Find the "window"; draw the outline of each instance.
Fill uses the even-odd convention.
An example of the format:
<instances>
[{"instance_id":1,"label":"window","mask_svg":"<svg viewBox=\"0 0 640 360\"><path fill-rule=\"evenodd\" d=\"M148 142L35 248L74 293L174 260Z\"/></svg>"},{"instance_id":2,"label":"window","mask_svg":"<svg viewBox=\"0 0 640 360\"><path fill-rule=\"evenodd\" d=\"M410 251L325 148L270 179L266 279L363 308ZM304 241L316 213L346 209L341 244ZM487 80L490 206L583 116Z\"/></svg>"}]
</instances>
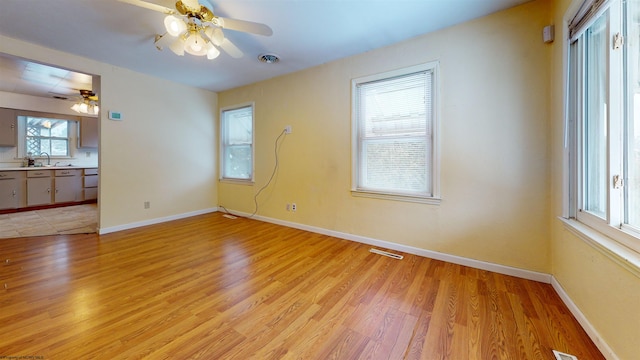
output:
<instances>
[{"instance_id":1,"label":"window","mask_svg":"<svg viewBox=\"0 0 640 360\"><path fill-rule=\"evenodd\" d=\"M221 146L221 179L226 180L253 181L253 135L254 117L253 104L249 105L221 110L221 133L222 137Z\"/></svg>"},{"instance_id":2,"label":"window","mask_svg":"<svg viewBox=\"0 0 640 360\"><path fill-rule=\"evenodd\" d=\"M352 80L353 107L352 116L353 132L353 179L352 194L403 200L426 202L437 201L438 193L437 115L436 106L437 62Z\"/></svg>"},{"instance_id":3,"label":"window","mask_svg":"<svg viewBox=\"0 0 640 360\"><path fill-rule=\"evenodd\" d=\"M69 157L69 122L65 120L46 118L34 117L26 116L25 147L25 153L35 156L39 156L43 153L47 153L51 157Z\"/></svg>"},{"instance_id":4,"label":"window","mask_svg":"<svg viewBox=\"0 0 640 360\"><path fill-rule=\"evenodd\" d=\"M570 37L567 135L568 173L567 188L569 189L565 209L566 215L594 228L629 247L640 251L640 150L640 78L639 74L640 0L614 0L609 2L587 0L569 26Z\"/></svg>"}]
</instances>

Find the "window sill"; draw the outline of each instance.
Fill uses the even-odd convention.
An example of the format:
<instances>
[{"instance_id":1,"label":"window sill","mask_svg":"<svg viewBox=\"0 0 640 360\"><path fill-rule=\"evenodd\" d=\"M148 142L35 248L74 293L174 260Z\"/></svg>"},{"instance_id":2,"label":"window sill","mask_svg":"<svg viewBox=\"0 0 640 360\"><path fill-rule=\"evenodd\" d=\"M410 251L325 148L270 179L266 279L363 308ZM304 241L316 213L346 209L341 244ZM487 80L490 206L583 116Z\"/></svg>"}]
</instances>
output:
<instances>
[{"instance_id":1,"label":"window sill","mask_svg":"<svg viewBox=\"0 0 640 360\"><path fill-rule=\"evenodd\" d=\"M439 205L443 201L439 198L431 197L427 197L407 195L393 194L373 192L369 191L355 190L351 190L352 196L361 197L374 198L386 200L402 201L406 202L421 203L435 205Z\"/></svg>"},{"instance_id":2,"label":"window sill","mask_svg":"<svg viewBox=\"0 0 640 360\"><path fill-rule=\"evenodd\" d=\"M588 226L574 219L568 219L561 217L557 217L563 224L566 230L567 230L581 239L601 253L636 276L640 278L640 253L634 251Z\"/></svg>"},{"instance_id":3,"label":"window sill","mask_svg":"<svg viewBox=\"0 0 640 360\"><path fill-rule=\"evenodd\" d=\"M233 179L223 178L218 180L221 183L233 184L240 185L250 185L250 186L254 185L254 181L252 180L247 180Z\"/></svg>"}]
</instances>

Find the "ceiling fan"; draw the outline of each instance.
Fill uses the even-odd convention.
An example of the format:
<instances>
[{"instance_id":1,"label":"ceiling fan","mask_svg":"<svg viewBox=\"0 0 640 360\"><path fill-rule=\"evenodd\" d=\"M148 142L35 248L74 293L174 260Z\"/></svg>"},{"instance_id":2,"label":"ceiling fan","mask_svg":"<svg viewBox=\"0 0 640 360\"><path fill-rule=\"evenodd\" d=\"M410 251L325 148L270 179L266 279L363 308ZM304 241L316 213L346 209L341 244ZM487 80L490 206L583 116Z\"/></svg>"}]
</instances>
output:
<instances>
[{"instance_id":1,"label":"ceiling fan","mask_svg":"<svg viewBox=\"0 0 640 360\"><path fill-rule=\"evenodd\" d=\"M94 92L90 90L80 89L79 92L82 99L71 107L71 109L79 113L85 114L96 115L99 113L99 107L97 103L98 101L98 96Z\"/></svg>"},{"instance_id":2,"label":"ceiling fan","mask_svg":"<svg viewBox=\"0 0 640 360\"><path fill-rule=\"evenodd\" d=\"M214 59L219 56L220 52L217 47L222 48L226 53L235 58L243 57L243 52L224 36L223 29L233 30L266 36L270 36L274 33L271 28L264 24L242 20L219 17L208 8L195 0L178 0L175 4L175 10L167 7L140 0L118 0L118 1L155 11L161 12L167 15L163 21L167 32L162 35L156 35L154 43L160 51L167 45L176 55L183 56L185 52L198 56L205 56L209 59Z\"/></svg>"}]
</instances>

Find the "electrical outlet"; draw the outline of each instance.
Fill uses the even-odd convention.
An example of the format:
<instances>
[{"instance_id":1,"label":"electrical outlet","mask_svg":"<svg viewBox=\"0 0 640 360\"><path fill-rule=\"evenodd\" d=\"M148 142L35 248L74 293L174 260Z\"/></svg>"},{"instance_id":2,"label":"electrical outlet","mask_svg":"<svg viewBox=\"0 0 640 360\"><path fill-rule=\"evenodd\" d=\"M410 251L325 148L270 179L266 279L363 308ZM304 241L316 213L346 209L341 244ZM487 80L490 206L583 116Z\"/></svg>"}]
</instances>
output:
<instances>
[{"instance_id":1,"label":"electrical outlet","mask_svg":"<svg viewBox=\"0 0 640 360\"><path fill-rule=\"evenodd\" d=\"M297 207L295 203L292 203L291 205L291 209L294 213L297 209Z\"/></svg>"},{"instance_id":2,"label":"electrical outlet","mask_svg":"<svg viewBox=\"0 0 640 360\"><path fill-rule=\"evenodd\" d=\"M286 125L288 126L285 126L284 130L286 134L290 134L292 133L292 129L291 125Z\"/></svg>"},{"instance_id":3,"label":"electrical outlet","mask_svg":"<svg viewBox=\"0 0 640 360\"><path fill-rule=\"evenodd\" d=\"M145 201L144 204L144 209L149 209L150 207L150 203L149 201Z\"/></svg>"}]
</instances>

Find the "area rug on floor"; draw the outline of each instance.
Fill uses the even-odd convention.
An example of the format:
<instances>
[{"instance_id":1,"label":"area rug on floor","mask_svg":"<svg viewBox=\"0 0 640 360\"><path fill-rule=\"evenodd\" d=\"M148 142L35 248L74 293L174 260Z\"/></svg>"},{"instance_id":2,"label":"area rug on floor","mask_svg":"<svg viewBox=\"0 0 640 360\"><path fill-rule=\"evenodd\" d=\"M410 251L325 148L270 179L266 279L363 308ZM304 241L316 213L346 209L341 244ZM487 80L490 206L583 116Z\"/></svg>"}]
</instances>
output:
<instances>
[{"instance_id":1,"label":"area rug on floor","mask_svg":"<svg viewBox=\"0 0 640 360\"><path fill-rule=\"evenodd\" d=\"M40 236L63 234L95 233L97 226L97 204L85 204L73 206L39 210L13 213L0 215L0 238L6 238Z\"/></svg>"}]
</instances>

